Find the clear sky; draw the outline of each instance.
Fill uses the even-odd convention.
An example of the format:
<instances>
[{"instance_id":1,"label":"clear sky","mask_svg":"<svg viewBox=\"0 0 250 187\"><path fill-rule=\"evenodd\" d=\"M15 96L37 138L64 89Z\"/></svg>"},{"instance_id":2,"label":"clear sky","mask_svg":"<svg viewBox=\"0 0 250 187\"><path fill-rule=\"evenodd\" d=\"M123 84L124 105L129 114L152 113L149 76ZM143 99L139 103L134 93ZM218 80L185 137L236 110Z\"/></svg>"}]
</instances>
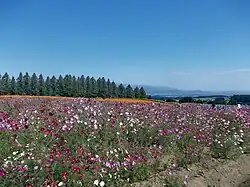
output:
<instances>
[{"instance_id":1,"label":"clear sky","mask_svg":"<svg viewBox=\"0 0 250 187\"><path fill-rule=\"evenodd\" d=\"M8 72L16 76L20 72L41 73L45 75L64 75L68 73L75 75L103 76L115 81L124 83L168 86L187 89L222 90L250 90L250 0L211 0L207 1L195 0L91 0L43 0L39 1L29 0L0 0L0 73Z\"/></svg>"}]
</instances>

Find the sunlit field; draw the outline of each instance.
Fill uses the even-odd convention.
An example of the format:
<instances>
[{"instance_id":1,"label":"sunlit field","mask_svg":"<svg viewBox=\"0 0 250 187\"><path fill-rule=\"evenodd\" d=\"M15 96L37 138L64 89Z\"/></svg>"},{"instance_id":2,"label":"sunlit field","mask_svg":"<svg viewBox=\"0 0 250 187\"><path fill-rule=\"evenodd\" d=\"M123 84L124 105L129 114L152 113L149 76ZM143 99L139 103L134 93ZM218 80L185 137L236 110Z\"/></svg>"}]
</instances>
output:
<instances>
[{"instance_id":1,"label":"sunlit field","mask_svg":"<svg viewBox=\"0 0 250 187\"><path fill-rule=\"evenodd\" d=\"M235 163L239 158L244 159L249 152L250 109L233 106L224 109L214 110L208 105L155 103L151 101L147 101L127 99L85 99L50 97L0 97L0 186L8 187L39 186L53 187L58 186L82 186L86 187L101 186L173 186L177 187L190 186L201 174L208 176L210 169L233 160ZM207 180L204 184L208 185L217 184Z\"/></svg>"}]
</instances>

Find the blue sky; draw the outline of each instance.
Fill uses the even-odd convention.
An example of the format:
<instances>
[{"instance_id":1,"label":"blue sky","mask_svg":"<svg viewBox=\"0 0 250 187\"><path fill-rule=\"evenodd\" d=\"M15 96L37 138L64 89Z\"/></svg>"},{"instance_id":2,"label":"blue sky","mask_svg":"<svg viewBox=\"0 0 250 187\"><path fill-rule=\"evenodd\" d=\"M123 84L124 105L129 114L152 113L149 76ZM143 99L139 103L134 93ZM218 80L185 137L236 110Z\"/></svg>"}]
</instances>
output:
<instances>
[{"instance_id":1,"label":"blue sky","mask_svg":"<svg viewBox=\"0 0 250 187\"><path fill-rule=\"evenodd\" d=\"M208 1L192 0L177 0L173 1L161 0L156 1L148 0L128 0L124 1L110 0L77 1L67 0L47 0L39 1L27 0L23 1L15 0L1 0L0 5L0 57L1 73L7 72L16 76L20 71L42 73L46 75L56 75L70 73L76 75L104 76L117 82L163 86L168 86L187 89L222 90L250 90L250 84L246 84L250 79L250 1L244 0L212 0Z\"/></svg>"}]
</instances>

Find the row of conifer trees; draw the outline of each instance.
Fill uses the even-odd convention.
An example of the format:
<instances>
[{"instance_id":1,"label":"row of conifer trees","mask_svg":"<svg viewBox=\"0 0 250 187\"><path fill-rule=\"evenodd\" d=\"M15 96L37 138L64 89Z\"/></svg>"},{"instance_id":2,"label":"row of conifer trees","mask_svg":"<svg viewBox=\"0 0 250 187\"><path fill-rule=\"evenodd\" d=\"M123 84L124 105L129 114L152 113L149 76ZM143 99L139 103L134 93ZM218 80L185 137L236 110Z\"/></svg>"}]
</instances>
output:
<instances>
[{"instance_id":1,"label":"row of conifer trees","mask_svg":"<svg viewBox=\"0 0 250 187\"><path fill-rule=\"evenodd\" d=\"M57 77L55 76L47 76L44 80L44 76L41 74L37 76L34 72L30 77L29 73L19 73L19 75L16 79L14 76L10 77L7 72L1 76L0 74L0 95L24 95L47 96L55 96L78 97L89 97L118 98L146 98L146 93L143 87L138 87L132 88L131 84L125 86L122 84L117 85L114 81L107 80L103 77L96 79L93 77L83 75L79 77L73 76L69 74L62 76Z\"/></svg>"}]
</instances>

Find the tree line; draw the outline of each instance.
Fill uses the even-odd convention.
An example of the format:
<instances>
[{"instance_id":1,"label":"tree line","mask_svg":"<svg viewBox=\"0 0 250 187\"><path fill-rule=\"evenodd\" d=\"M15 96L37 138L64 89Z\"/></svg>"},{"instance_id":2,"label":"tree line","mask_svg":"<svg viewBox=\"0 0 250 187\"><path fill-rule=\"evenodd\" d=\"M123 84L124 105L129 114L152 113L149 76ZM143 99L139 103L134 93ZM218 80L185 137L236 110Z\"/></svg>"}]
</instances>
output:
<instances>
[{"instance_id":1,"label":"tree line","mask_svg":"<svg viewBox=\"0 0 250 187\"><path fill-rule=\"evenodd\" d=\"M114 81L106 80L103 76L96 79L93 77L83 75L78 77L68 74L63 77L61 74L58 78L55 76L48 76L44 79L42 74L37 76L34 72L31 77L27 71L24 75L21 71L16 79L13 75L11 78L6 72L4 75L0 75L0 95L22 95L45 96L53 96L76 97L82 97L93 98L97 97L108 98L142 98L142 99L147 97L146 93L143 87L138 87L132 88L131 84L126 86L126 87L122 84L117 85Z\"/></svg>"}]
</instances>

